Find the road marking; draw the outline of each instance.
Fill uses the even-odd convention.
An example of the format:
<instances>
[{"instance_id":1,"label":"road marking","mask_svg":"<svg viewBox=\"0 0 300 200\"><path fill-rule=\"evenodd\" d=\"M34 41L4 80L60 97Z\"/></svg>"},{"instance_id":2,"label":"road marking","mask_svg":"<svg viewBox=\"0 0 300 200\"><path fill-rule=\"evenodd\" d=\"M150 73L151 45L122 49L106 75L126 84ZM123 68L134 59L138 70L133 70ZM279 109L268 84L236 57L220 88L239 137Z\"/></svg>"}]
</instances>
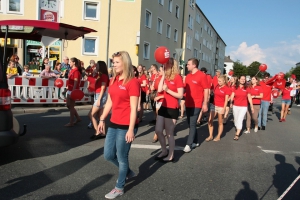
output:
<instances>
[{"instance_id":1,"label":"road marking","mask_svg":"<svg viewBox=\"0 0 300 200\"><path fill-rule=\"evenodd\" d=\"M156 149L154 150L158 149L161 149L161 146L159 145L151 145L137 144L133 144L132 143L131 148L135 148L148 149ZM185 149L183 147L175 146L175 150L181 150Z\"/></svg>"},{"instance_id":2,"label":"road marking","mask_svg":"<svg viewBox=\"0 0 300 200\"><path fill-rule=\"evenodd\" d=\"M282 152L283 151L269 150L263 150L262 148L262 151L266 153L277 154L281 154Z\"/></svg>"}]
</instances>

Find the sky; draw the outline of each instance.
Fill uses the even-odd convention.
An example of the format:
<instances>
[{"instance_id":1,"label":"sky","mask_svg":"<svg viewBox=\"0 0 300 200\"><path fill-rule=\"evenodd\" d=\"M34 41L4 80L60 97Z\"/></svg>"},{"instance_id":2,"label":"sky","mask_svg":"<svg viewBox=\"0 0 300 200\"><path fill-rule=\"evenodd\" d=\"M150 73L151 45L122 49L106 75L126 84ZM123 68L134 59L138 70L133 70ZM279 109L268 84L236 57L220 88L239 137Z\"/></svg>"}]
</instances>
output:
<instances>
[{"instance_id":1,"label":"sky","mask_svg":"<svg viewBox=\"0 0 300 200\"><path fill-rule=\"evenodd\" d=\"M247 66L256 61L267 64L268 68L267 70L272 75L281 72L285 72L289 71L291 67L295 67L296 63L300 62L300 0L213 0L196 0L198 5L226 45L225 56L230 56L231 60L236 61L238 60Z\"/></svg>"}]
</instances>

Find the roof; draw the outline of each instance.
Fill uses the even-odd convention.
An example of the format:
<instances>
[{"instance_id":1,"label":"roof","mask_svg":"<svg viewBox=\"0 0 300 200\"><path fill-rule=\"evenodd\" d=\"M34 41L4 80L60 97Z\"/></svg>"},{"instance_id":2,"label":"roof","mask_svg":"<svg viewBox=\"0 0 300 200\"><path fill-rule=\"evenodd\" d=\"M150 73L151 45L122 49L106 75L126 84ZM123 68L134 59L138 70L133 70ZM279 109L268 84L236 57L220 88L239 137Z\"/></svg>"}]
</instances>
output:
<instances>
[{"instance_id":1,"label":"roof","mask_svg":"<svg viewBox=\"0 0 300 200\"><path fill-rule=\"evenodd\" d=\"M225 62L235 62L230 59L230 56L225 56L224 61Z\"/></svg>"}]
</instances>

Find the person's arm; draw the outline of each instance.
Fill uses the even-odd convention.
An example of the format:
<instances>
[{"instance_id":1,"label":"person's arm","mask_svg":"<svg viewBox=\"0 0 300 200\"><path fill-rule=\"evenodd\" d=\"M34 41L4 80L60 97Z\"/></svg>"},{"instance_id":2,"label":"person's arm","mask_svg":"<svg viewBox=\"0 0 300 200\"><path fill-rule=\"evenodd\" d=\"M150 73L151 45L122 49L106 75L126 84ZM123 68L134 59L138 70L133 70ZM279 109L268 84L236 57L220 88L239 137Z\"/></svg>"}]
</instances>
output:
<instances>
[{"instance_id":1,"label":"person's arm","mask_svg":"<svg viewBox=\"0 0 300 200\"><path fill-rule=\"evenodd\" d=\"M146 87L147 83L146 80L143 80L141 86L142 87Z\"/></svg>"},{"instance_id":2,"label":"person's arm","mask_svg":"<svg viewBox=\"0 0 300 200\"><path fill-rule=\"evenodd\" d=\"M252 102L252 98L250 93L247 94L249 105L250 103L251 112L254 113L253 103Z\"/></svg>"},{"instance_id":3,"label":"person's arm","mask_svg":"<svg viewBox=\"0 0 300 200\"><path fill-rule=\"evenodd\" d=\"M101 90L99 94L99 98L97 100L97 105L100 106L100 100L101 100L103 95L106 90L106 82L102 82L101 85Z\"/></svg>"},{"instance_id":4,"label":"person's arm","mask_svg":"<svg viewBox=\"0 0 300 200\"><path fill-rule=\"evenodd\" d=\"M228 102L229 97L230 98L228 94L225 95L225 100L223 108L224 108L224 111L226 109Z\"/></svg>"},{"instance_id":5,"label":"person's arm","mask_svg":"<svg viewBox=\"0 0 300 200\"><path fill-rule=\"evenodd\" d=\"M233 105L233 102L235 94L233 91L230 97L230 107L234 106Z\"/></svg>"},{"instance_id":6,"label":"person's arm","mask_svg":"<svg viewBox=\"0 0 300 200\"><path fill-rule=\"evenodd\" d=\"M40 73L40 77L43 78L49 79L50 77L45 75L45 71L44 70Z\"/></svg>"},{"instance_id":7,"label":"person's arm","mask_svg":"<svg viewBox=\"0 0 300 200\"><path fill-rule=\"evenodd\" d=\"M263 98L263 93L258 94L260 95L253 95L250 97L254 98L258 98L256 99Z\"/></svg>"},{"instance_id":8,"label":"person's arm","mask_svg":"<svg viewBox=\"0 0 300 200\"><path fill-rule=\"evenodd\" d=\"M175 92L169 89L165 83L163 87L163 88L165 92L178 99L181 99L183 96L183 87L179 88L177 88L177 92Z\"/></svg>"},{"instance_id":9,"label":"person's arm","mask_svg":"<svg viewBox=\"0 0 300 200\"><path fill-rule=\"evenodd\" d=\"M127 143L130 143L134 141L134 128L136 123L137 115L137 111L138 101L139 97L135 96L130 96L130 121L129 128L126 134L125 139Z\"/></svg>"},{"instance_id":10,"label":"person's arm","mask_svg":"<svg viewBox=\"0 0 300 200\"><path fill-rule=\"evenodd\" d=\"M159 83L157 92L162 92L163 90L163 88L165 77L164 69L163 68L162 75L162 76Z\"/></svg>"},{"instance_id":11,"label":"person's arm","mask_svg":"<svg viewBox=\"0 0 300 200\"><path fill-rule=\"evenodd\" d=\"M204 89L203 93L204 91L204 96L202 108L203 112L206 112L208 110L207 103L209 98L208 93L209 93L209 89Z\"/></svg>"},{"instance_id":12,"label":"person's arm","mask_svg":"<svg viewBox=\"0 0 300 200\"><path fill-rule=\"evenodd\" d=\"M98 131L102 133L104 132L104 126L103 126L105 122L105 120L110 111L111 111L112 107L112 101L109 93L107 99L107 100L102 114L99 119Z\"/></svg>"}]
</instances>

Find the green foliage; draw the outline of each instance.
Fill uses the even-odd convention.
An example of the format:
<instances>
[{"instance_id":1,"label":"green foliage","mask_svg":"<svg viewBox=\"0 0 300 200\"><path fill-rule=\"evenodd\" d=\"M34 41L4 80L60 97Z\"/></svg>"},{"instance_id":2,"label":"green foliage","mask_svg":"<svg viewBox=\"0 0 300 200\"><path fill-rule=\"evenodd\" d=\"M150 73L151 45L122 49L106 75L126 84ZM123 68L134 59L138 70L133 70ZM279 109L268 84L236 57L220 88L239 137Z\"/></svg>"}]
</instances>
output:
<instances>
[{"instance_id":1,"label":"green foliage","mask_svg":"<svg viewBox=\"0 0 300 200\"><path fill-rule=\"evenodd\" d=\"M298 66L299 67L292 68L292 73L290 74L295 74L296 75L296 79L299 80L300 78L300 67Z\"/></svg>"},{"instance_id":2,"label":"green foliage","mask_svg":"<svg viewBox=\"0 0 300 200\"><path fill-rule=\"evenodd\" d=\"M233 66L234 76L237 76L238 77L242 75L247 75L247 69L245 65L243 65L243 63L238 60L236 61L235 61Z\"/></svg>"},{"instance_id":3,"label":"green foliage","mask_svg":"<svg viewBox=\"0 0 300 200\"><path fill-rule=\"evenodd\" d=\"M255 61L253 62L247 67L247 71L249 76L252 77L256 75L259 78L263 78L263 76L265 73L269 73L267 71L263 72L259 72L258 74L259 68L259 66L262 64L259 62Z\"/></svg>"}]
</instances>

